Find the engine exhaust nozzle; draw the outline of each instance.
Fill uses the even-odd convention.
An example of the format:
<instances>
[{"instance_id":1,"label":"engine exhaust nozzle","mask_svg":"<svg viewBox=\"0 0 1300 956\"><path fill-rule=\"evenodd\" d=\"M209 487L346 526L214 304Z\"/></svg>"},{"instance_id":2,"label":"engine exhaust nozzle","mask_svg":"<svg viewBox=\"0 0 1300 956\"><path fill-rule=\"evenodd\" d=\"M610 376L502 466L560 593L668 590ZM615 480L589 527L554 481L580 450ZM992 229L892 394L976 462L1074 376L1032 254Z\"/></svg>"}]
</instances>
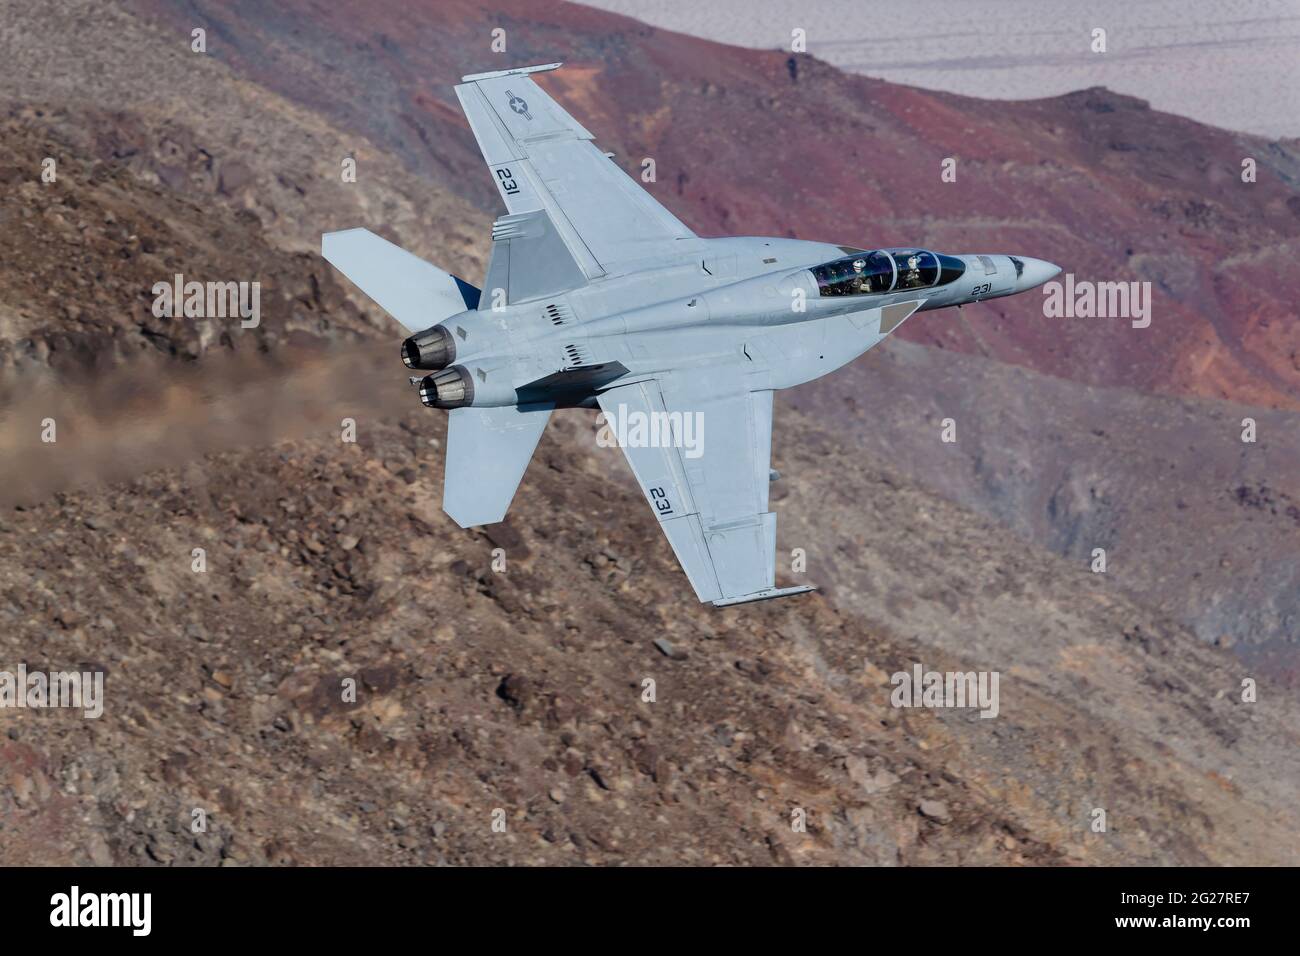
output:
<instances>
[{"instance_id":1,"label":"engine exhaust nozzle","mask_svg":"<svg viewBox=\"0 0 1300 956\"><path fill-rule=\"evenodd\" d=\"M404 363L408 368L424 370L439 370L448 366L455 357L455 341L450 331L443 326L437 325L404 339L401 348L401 353Z\"/></svg>"},{"instance_id":2,"label":"engine exhaust nozzle","mask_svg":"<svg viewBox=\"0 0 1300 956\"><path fill-rule=\"evenodd\" d=\"M474 395L473 378L464 366L457 365L436 372L425 377L421 382L419 392L422 403L428 407L445 408L465 407L472 404Z\"/></svg>"}]
</instances>

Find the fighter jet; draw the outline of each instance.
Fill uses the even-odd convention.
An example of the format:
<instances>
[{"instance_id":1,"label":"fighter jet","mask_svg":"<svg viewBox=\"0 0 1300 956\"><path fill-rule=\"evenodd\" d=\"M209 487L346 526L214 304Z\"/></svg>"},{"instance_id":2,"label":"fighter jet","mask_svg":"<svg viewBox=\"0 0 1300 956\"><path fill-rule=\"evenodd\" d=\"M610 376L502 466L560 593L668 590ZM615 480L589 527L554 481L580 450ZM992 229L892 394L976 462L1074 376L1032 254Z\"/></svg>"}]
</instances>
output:
<instances>
[{"instance_id":1,"label":"fighter jet","mask_svg":"<svg viewBox=\"0 0 1300 956\"><path fill-rule=\"evenodd\" d=\"M443 508L462 528L502 521L553 409L598 407L699 600L720 607L811 591L813 586L775 587L775 515L768 509L773 393L825 376L881 342L915 313L1025 292L1058 275L1060 268L1041 259L1008 255L949 255L920 248L861 249L853 246L763 237L700 238L593 144L593 135L540 88L531 76L560 63L465 76L455 90L507 212L493 223L491 253L482 290L361 228L325 234L322 256L411 332L400 351L425 406L449 410Z\"/></svg>"}]
</instances>

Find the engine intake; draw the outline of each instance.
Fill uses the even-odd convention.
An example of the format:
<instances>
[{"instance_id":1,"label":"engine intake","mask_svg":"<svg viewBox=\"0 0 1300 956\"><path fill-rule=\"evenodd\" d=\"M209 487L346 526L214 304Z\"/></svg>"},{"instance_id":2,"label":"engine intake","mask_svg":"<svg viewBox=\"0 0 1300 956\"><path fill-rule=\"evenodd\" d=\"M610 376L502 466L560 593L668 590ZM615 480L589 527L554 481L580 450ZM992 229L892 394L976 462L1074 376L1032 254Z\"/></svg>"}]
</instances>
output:
<instances>
[{"instance_id":1,"label":"engine intake","mask_svg":"<svg viewBox=\"0 0 1300 956\"><path fill-rule=\"evenodd\" d=\"M456 365L427 376L422 380L419 392L422 403L429 407L454 408L472 405L474 395L473 377L464 366Z\"/></svg>"},{"instance_id":2,"label":"engine intake","mask_svg":"<svg viewBox=\"0 0 1300 956\"><path fill-rule=\"evenodd\" d=\"M408 368L427 370L439 370L445 368L453 361L456 351L454 338L449 330L439 324L403 340L401 348L402 359Z\"/></svg>"}]
</instances>

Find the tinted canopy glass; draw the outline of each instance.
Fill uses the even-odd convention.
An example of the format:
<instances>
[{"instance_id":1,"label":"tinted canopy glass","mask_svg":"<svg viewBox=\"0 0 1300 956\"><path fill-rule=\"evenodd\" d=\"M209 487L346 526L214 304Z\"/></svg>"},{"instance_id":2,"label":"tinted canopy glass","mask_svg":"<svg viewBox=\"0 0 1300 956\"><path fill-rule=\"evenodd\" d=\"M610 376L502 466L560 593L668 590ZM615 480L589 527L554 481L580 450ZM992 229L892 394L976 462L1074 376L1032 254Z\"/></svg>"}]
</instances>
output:
<instances>
[{"instance_id":1,"label":"tinted canopy glass","mask_svg":"<svg viewBox=\"0 0 1300 956\"><path fill-rule=\"evenodd\" d=\"M942 254L938 254L938 258L940 262L941 272L939 284L943 285L954 281L962 276L966 270L964 261L955 257Z\"/></svg>"},{"instance_id":2,"label":"tinted canopy glass","mask_svg":"<svg viewBox=\"0 0 1300 956\"><path fill-rule=\"evenodd\" d=\"M897 280L895 291L924 288L935 284L939 276L939 262L934 254L924 250L914 249L890 250L897 267Z\"/></svg>"},{"instance_id":3,"label":"tinted canopy glass","mask_svg":"<svg viewBox=\"0 0 1300 956\"><path fill-rule=\"evenodd\" d=\"M889 254L878 252L862 252L815 267L811 270L818 284L820 296L855 295L887 292L892 288L894 280L894 266Z\"/></svg>"}]
</instances>

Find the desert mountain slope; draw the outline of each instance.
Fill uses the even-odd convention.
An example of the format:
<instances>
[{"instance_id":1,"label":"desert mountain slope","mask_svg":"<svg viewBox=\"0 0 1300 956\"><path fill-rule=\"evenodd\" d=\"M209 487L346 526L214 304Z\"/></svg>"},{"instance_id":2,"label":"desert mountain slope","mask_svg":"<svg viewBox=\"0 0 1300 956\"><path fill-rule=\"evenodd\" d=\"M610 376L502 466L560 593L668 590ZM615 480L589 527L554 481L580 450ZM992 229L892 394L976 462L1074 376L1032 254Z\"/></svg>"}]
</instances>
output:
<instances>
[{"instance_id":1,"label":"desert mountain slope","mask_svg":"<svg viewBox=\"0 0 1300 956\"><path fill-rule=\"evenodd\" d=\"M1179 623L1198 611L1175 596L1150 603L1123 571L1132 552L1161 553L1142 524L1115 536L1115 576L1090 575L1077 550L1105 521L1037 516L1047 486L1088 478L1065 463L1084 451L1111 468L1145 453L1138 476L1235 417L1239 408L1116 393L1083 403L1084 388L975 358L900 346L841 373L844 390L799 390L780 397L774 447L782 559L802 547L821 594L721 611L698 607L617 451L597 447L590 413L557 414L504 525L463 532L439 510L445 416L417 406L396 356L397 329L312 254L323 228L384 225L421 255L478 278L492 214L483 174L447 101L450 74L484 65L468 43L500 21L465 3L399 13L382 3L366 31L346 8L189 3L153 21L116 9L59 0L42 10L5 5L0 138L0 668L104 670L104 716L6 709L0 748L0 863L296 863L1295 863L1300 857L1295 694L1264 674L1256 703L1240 697L1253 669ZM845 203L798 193L790 183L819 183L843 197L855 164L898 193L856 193L878 223L908 208L906 230L936 184L908 177L904 155L870 163L867 146L950 129L933 117L978 116L1001 184L1039 162L1013 143L1014 123L973 103L840 76L825 66L693 42L569 6L518 6L508 22L521 60L544 60L568 36L578 68L552 77L557 93L634 155L654 146L665 200L703 230L788 231L806 200L810 228L843 223ZM157 319L148 290L178 271L191 278L264 282L262 324ZM1079 379L1202 394L1210 378L1178 379L1141 347L1083 334L1058 339ZM913 667L1000 673L999 714L891 707L890 675ZM1170 120L1099 93L1021 106L1025 136L1119 134L1125 122L1167 129ZM1061 373L1031 309L997 349L976 348L973 330L991 311L913 326L921 335ZM978 194L951 227L965 237L1094 242L1074 224L1017 226L1042 190L990 218L994 194ZM1286 372L1252 386L1246 343L1279 331L1227 322L1211 393L1289 404ZM1218 451L1198 499L1182 474L1173 487L1233 539L1232 557L1282 545L1276 530L1234 526L1217 498L1235 460ZM1003 403L942 451L904 435L961 402ZM760 165L742 145L774 121L812 123L825 142L786 136ZM1263 177L1253 197L1264 234L1287 236L1285 190ZM354 95L363 64L389 78L405 119ZM1176 241L1210 250L1245 241L1233 228L1189 225ZM1034 403L1066 436L1019 443ZM1126 150L1106 150L1072 175L1093 190L1098 169L1128 162ZM1292 419L1261 413L1272 468L1292 460L1271 434ZM1121 410L1100 449L1079 445L1108 407ZM854 395L879 407L879 437L864 441ZM189 18L209 23L210 57L188 53ZM308 67L323 49L336 57L334 96ZM1177 428L1142 451L1136 415ZM302 92L304 76L350 111L329 110ZM1051 461L1032 482L1016 462L1041 450ZM340 155L359 156L359 183L338 181ZM1185 125L1186 136L1226 151L1221 135ZM58 157L59 181L40 183L43 157ZM1240 477L1291 488L1242 461ZM1280 599L1261 611L1261 627L1289 613ZM1083 511L1058 488L1056 517ZM931 377L928 403L901 381ZM1151 498L1125 493L1113 508L1151 506ZM207 833L190 832L193 809L207 812ZM1191 311L1188 336L1204 333L1205 312ZM809 832L791 831L791 812L802 809ZM1270 587L1257 561L1248 586Z\"/></svg>"},{"instance_id":2,"label":"desert mountain slope","mask_svg":"<svg viewBox=\"0 0 1300 956\"><path fill-rule=\"evenodd\" d=\"M977 511L1086 570L1096 548L1106 549L1107 576L1142 603L1165 611L1208 641L1233 646L1246 662L1294 687L1297 680L1297 641L1300 637L1300 415L1209 400L1148 395L1128 389L1088 386L977 357L893 340L857 360L851 374L833 375L788 393L791 405L811 415L847 447L860 448L946 498ZM1242 442L1243 419L1255 421L1256 442ZM942 442L943 421L954 422L956 442Z\"/></svg>"},{"instance_id":3,"label":"desert mountain slope","mask_svg":"<svg viewBox=\"0 0 1300 956\"><path fill-rule=\"evenodd\" d=\"M1097 89L1037 101L995 102L915 89L844 73L812 58L731 47L646 26L633 20L565 3L537 2L412 4L390 0L354 7L240 2L132 0L130 4L183 47L195 25L208 25L212 59L327 121L392 151L423 177L471 198L488 217L500 211L451 88L461 74L564 59L567 67L540 80L637 176L646 157L656 163L655 195L701 234L788 235L868 246L926 245L948 251L1022 253L1052 260L1082 281L1151 283L1151 327L1135 330L1128 318L1045 318L1038 293L967 309L938 321L909 324L902 335L1093 384L1225 398L1255 405L1300 406L1300 268L1300 147L1217 129L1150 109L1143 101ZM955 183L940 180L946 158L957 160ZM1257 182L1242 182L1243 160L1254 160ZM505 30L506 53L490 51L496 29Z\"/></svg>"},{"instance_id":4,"label":"desert mountain slope","mask_svg":"<svg viewBox=\"0 0 1300 956\"><path fill-rule=\"evenodd\" d=\"M17 712L4 745L5 862L409 862L1282 863L1297 859L1293 761L1298 727L1293 705L1265 683L1258 704L1239 703L1239 669L1230 658L1061 559L1027 551L1014 536L937 499L783 410L778 464L795 477L781 505L783 547L812 543L809 580L832 581L828 594L720 612L696 606L615 450L596 448L590 414L564 413L549 432L507 524L482 531L460 531L439 510L441 417L419 409L393 413L407 391L383 385L334 407L358 421L360 441L346 445L333 429L266 448L219 453L8 512L0 526L2 655L33 670L79 663L108 672L104 717ZM891 708L889 675L913 667L1000 671L1000 715ZM258 395L231 395L226 414L256 418ZM817 475L813 461L854 469L851 486ZM210 832L196 840L187 827L194 806L209 813ZM790 832L792 809L808 811L809 833ZM1095 808L1107 810L1109 833L1090 833ZM113 409L99 408L101 432L113 436ZM357 703L342 701L345 678L357 681ZM192 571L193 548L204 548L208 570ZM190 427L173 399L171 429ZM506 834L490 827L496 809L505 810ZM644 679L655 680L655 702L643 702ZM495 547L507 560L504 573L491 569Z\"/></svg>"},{"instance_id":5,"label":"desert mountain slope","mask_svg":"<svg viewBox=\"0 0 1300 956\"><path fill-rule=\"evenodd\" d=\"M120 6L73 0L40 5L0 3L5 28L0 34L0 105L25 117L34 117L74 154L125 166L147 182L156 182L208 208L227 207L257 216L270 242L293 252L319 253L321 232L364 224L402 239L423 255L438 254L447 268L466 272L484 266L477 256L487 247L471 220L483 215L449 188L432 188L391 157L388 144L378 144L239 76L219 57L191 52L189 28L180 36L133 15ZM343 182L342 163L347 157L357 160L357 182ZM38 172L43 155L23 157ZM220 44L214 28L212 46Z\"/></svg>"}]
</instances>

